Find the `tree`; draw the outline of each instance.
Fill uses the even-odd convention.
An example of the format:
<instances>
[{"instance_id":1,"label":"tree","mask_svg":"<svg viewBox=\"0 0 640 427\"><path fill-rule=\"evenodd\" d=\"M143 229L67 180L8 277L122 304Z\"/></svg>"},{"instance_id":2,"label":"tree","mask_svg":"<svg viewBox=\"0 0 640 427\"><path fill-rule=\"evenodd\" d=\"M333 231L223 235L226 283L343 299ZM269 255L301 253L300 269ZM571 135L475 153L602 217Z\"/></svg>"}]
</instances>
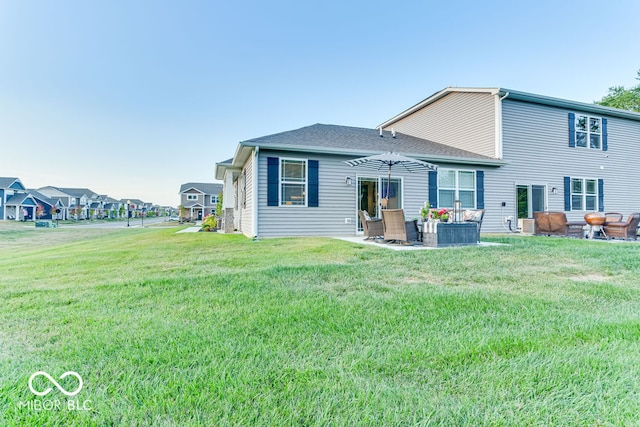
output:
<instances>
[{"instance_id":1,"label":"tree","mask_svg":"<svg viewBox=\"0 0 640 427\"><path fill-rule=\"evenodd\" d=\"M36 215L37 219L40 219L45 213L44 208L42 204L38 203L37 206L36 211Z\"/></svg>"},{"instance_id":2,"label":"tree","mask_svg":"<svg viewBox=\"0 0 640 427\"><path fill-rule=\"evenodd\" d=\"M216 205L216 216L221 217L222 215L223 194L223 193L224 192L220 192L218 195L218 199Z\"/></svg>"},{"instance_id":3,"label":"tree","mask_svg":"<svg viewBox=\"0 0 640 427\"><path fill-rule=\"evenodd\" d=\"M600 101L596 101L596 104L636 112L640 112L640 84L637 85L628 89L627 89L622 86L614 86L609 88L609 93L605 96ZM638 70L636 80L640 80L640 70Z\"/></svg>"},{"instance_id":4,"label":"tree","mask_svg":"<svg viewBox=\"0 0 640 427\"><path fill-rule=\"evenodd\" d=\"M179 221L184 221L188 210L187 209L185 206L181 205L179 207Z\"/></svg>"}]
</instances>

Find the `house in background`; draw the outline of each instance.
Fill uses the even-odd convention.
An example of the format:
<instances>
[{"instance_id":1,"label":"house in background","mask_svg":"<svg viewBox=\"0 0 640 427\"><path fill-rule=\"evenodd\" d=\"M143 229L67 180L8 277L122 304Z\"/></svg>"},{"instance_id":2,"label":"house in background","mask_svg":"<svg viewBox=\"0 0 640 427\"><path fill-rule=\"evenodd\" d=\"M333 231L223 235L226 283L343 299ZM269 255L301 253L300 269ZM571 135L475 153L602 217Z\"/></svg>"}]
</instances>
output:
<instances>
[{"instance_id":1,"label":"house in background","mask_svg":"<svg viewBox=\"0 0 640 427\"><path fill-rule=\"evenodd\" d=\"M28 192L33 198L36 202L36 219L62 219L62 211L64 207L63 202L59 199L52 199L35 190L30 189ZM40 214L37 213L40 208L41 210Z\"/></svg>"},{"instance_id":2,"label":"house in background","mask_svg":"<svg viewBox=\"0 0 640 427\"><path fill-rule=\"evenodd\" d=\"M104 203L103 207L104 213L104 217L114 219L119 218L124 216L120 209L121 205L119 201L111 197L105 195L103 197Z\"/></svg>"},{"instance_id":3,"label":"house in background","mask_svg":"<svg viewBox=\"0 0 640 427\"><path fill-rule=\"evenodd\" d=\"M181 185L179 192L180 196L180 205L189 211L189 218L200 220L209 215L215 215L219 195L223 189L222 184L212 183L197 183L190 182Z\"/></svg>"},{"instance_id":4,"label":"house in background","mask_svg":"<svg viewBox=\"0 0 640 427\"><path fill-rule=\"evenodd\" d=\"M85 188L69 188L50 186L38 188L38 192L52 199L59 199L62 203L64 207L64 211L61 219L85 219L89 218L92 211L91 205L93 201L92 198L98 195L94 192Z\"/></svg>"},{"instance_id":5,"label":"house in background","mask_svg":"<svg viewBox=\"0 0 640 427\"><path fill-rule=\"evenodd\" d=\"M0 177L0 220L22 220L34 218L36 202L33 198L28 195L28 191L22 183L19 178L11 177Z\"/></svg>"},{"instance_id":6,"label":"house in background","mask_svg":"<svg viewBox=\"0 0 640 427\"><path fill-rule=\"evenodd\" d=\"M486 209L482 232L503 232L516 227L516 219L531 220L535 211L565 211L569 220L580 220L589 211L617 211L627 215L640 209L640 199L633 184L640 179L640 171L636 166L640 158L640 113L631 112L501 88L446 88L384 122L376 130L330 125L316 125L241 142L232 159L216 164L215 178L224 181L223 226L224 231L238 229L248 236L351 235L358 233L357 210L364 209L377 216L384 189L390 183L391 207L403 208L407 218L417 217L420 207L427 201L434 207L452 208L454 200L461 200L463 208ZM392 169L391 181L387 183L387 171L374 171L348 167L343 161L387 151L393 151L438 165L437 172L407 173L400 168Z\"/></svg>"}]
</instances>

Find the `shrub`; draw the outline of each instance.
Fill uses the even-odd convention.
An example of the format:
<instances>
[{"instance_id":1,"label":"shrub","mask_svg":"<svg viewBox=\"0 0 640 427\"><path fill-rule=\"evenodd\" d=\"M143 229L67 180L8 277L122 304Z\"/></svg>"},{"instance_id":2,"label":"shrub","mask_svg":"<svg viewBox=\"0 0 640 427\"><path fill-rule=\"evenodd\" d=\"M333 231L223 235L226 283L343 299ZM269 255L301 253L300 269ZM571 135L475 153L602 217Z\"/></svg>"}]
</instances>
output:
<instances>
[{"instance_id":1,"label":"shrub","mask_svg":"<svg viewBox=\"0 0 640 427\"><path fill-rule=\"evenodd\" d=\"M203 221L201 226L201 230L205 231L209 231L212 229L216 230L217 226L217 220L215 216L214 215L210 215L206 217L205 217Z\"/></svg>"}]
</instances>

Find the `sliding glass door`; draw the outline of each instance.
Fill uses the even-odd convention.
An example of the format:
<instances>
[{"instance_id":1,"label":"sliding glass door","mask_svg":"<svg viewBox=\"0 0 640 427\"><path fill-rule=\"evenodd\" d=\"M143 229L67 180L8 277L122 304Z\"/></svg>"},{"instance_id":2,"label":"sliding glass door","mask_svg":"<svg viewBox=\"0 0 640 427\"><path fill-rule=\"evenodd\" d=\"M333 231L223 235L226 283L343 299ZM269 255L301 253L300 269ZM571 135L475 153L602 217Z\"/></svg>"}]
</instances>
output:
<instances>
[{"instance_id":1,"label":"sliding glass door","mask_svg":"<svg viewBox=\"0 0 640 427\"><path fill-rule=\"evenodd\" d=\"M388 196L387 209L397 209L402 208L402 182L401 178L391 178L390 183L386 176L384 177L357 177L357 209L367 211L372 218L381 216L380 211ZM362 225L358 216L358 230L362 232Z\"/></svg>"},{"instance_id":2,"label":"sliding glass door","mask_svg":"<svg viewBox=\"0 0 640 427\"><path fill-rule=\"evenodd\" d=\"M546 185L516 185L517 207L517 218L532 218L534 212L545 211L546 209Z\"/></svg>"}]
</instances>

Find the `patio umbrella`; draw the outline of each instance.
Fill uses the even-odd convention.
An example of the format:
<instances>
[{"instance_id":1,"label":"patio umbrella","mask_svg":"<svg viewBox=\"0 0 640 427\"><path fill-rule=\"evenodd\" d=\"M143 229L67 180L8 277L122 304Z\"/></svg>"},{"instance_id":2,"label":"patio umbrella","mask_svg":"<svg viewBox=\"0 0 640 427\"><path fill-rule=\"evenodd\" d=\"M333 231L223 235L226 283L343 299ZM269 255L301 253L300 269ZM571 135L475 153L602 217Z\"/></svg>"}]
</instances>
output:
<instances>
[{"instance_id":1,"label":"patio umbrella","mask_svg":"<svg viewBox=\"0 0 640 427\"><path fill-rule=\"evenodd\" d=\"M379 171L387 169L388 175L386 198L387 202L389 198L391 169L394 166L398 167L411 173L422 170L437 170L437 166L426 162L392 152L389 152L381 154L349 160L344 162L350 166L355 167L355 166L368 168Z\"/></svg>"}]
</instances>

